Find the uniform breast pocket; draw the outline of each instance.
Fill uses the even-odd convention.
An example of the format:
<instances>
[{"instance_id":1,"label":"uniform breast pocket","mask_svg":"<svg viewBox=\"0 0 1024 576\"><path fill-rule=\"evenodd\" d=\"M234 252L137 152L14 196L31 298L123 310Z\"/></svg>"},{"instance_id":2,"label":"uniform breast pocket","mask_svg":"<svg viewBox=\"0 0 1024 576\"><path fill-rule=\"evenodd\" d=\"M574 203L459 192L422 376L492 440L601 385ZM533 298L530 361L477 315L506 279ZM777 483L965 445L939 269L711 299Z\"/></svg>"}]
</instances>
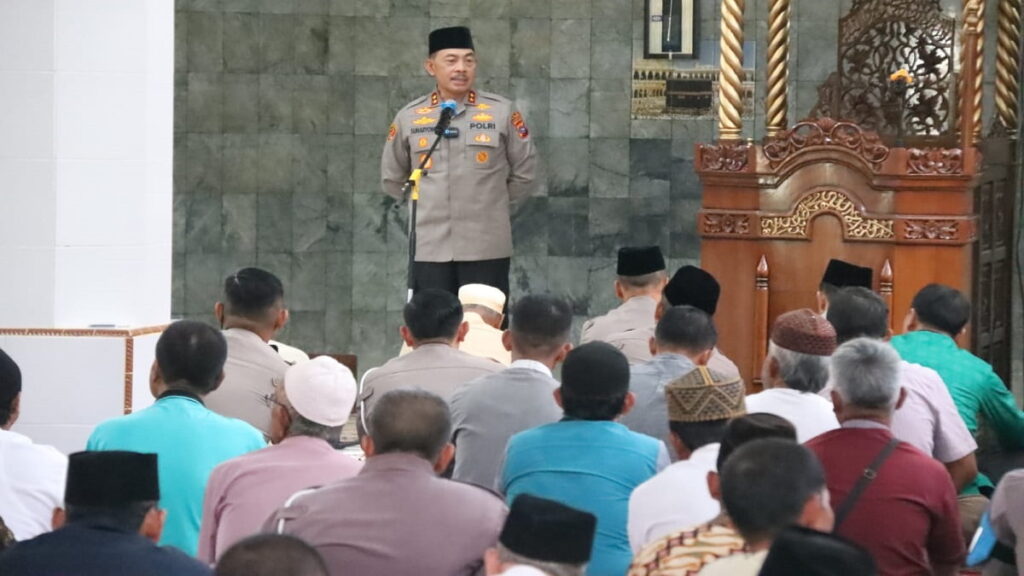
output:
<instances>
[{"instance_id":1,"label":"uniform breast pocket","mask_svg":"<svg viewBox=\"0 0 1024 576\"><path fill-rule=\"evenodd\" d=\"M467 138L466 147L467 159L475 168L482 169L487 169L492 167L499 161L500 149L500 135L495 131L471 131Z\"/></svg>"}]
</instances>

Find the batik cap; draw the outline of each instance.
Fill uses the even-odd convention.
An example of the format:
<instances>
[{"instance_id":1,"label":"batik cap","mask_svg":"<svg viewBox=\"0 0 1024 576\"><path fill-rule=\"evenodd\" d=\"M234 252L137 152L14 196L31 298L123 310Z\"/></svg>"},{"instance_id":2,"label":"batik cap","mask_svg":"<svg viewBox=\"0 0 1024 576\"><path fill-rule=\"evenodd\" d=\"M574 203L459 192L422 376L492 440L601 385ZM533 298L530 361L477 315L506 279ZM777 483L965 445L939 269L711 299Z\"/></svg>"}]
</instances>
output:
<instances>
[{"instance_id":1,"label":"batik cap","mask_svg":"<svg viewBox=\"0 0 1024 576\"><path fill-rule=\"evenodd\" d=\"M728 377L703 366L699 366L668 384L665 389L669 421L678 422L703 422L728 419L745 414L745 390L742 380L737 377Z\"/></svg>"},{"instance_id":2,"label":"batik cap","mask_svg":"<svg viewBox=\"0 0 1024 576\"><path fill-rule=\"evenodd\" d=\"M773 325L770 339L777 346L798 353L820 356L831 356L837 346L837 336L834 328L826 318L807 308L787 312L777 317Z\"/></svg>"}]
</instances>

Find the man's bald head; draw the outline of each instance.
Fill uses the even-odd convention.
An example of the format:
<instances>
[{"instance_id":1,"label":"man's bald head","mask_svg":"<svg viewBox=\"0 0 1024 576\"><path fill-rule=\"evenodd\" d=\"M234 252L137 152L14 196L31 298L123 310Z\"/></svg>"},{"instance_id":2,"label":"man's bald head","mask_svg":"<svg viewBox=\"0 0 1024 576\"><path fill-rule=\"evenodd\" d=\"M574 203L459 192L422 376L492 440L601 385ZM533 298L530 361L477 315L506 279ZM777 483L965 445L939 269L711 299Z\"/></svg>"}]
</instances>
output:
<instances>
[{"instance_id":1,"label":"man's bald head","mask_svg":"<svg viewBox=\"0 0 1024 576\"><path fill-rule=\"evenodd\" d=\"M286 574L292 576L329 576L329 572L322 558L315 548L296 537L278 534L260 534L240 541L228 549L217 563L215 576L277 576Z\"/></svg>"},{"instance_id":2,"label":"man's bald head","mask_svg":"<svg viewBox=\"0 0 1024 576\"><path fill-rule=\"evenodd\" d=\"M448 404L440 396L421 389L398 389L387 392L375 402L368 418L368 433L373 443L374 455L399 452L415 454L433 463L441 453L451 436L451 422Z\"/></svg>"}]
</instances>

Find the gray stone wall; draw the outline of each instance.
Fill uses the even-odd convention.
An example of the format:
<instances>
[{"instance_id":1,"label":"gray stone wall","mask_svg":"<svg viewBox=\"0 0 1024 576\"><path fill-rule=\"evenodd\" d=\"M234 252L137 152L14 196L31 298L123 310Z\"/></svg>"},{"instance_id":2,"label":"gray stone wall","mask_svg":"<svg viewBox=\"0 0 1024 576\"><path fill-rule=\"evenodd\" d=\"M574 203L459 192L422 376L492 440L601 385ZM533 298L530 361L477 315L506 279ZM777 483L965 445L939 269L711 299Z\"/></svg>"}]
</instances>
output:
<instances>
[{"instance_id":1,"label":"gray stone wall","mask_svg":"<svg viewBox=\"0 0 1024 576\"><path fill-rule=\"evenodd\" d=\"M479 88L515 98L537 142L543 167L539 192L514 217L513 295L548 290L571 298L578 321L611 308L615 249L623 244L661 244L673 267L699 259L699 243L694 226L702 189L693 169L694 144L714 138L715 119L630 120L631 60L642 55L642 0L177 0L174 189L174 314L210 321L223 277L243 265L260 265L278 274L285 283L292 320L281 339L311 352L355 352L364 370L395 354L405 292L406 239L403 213L393 210L379 191L379 155L391 117L402 105L433 88L421 65L430 28L465 23L473 28L480 59ZM835 67L837 19L849 8L850 0L794 2L790 120L813 107L817 87ZM757 106L747 122L746 137L761 137L767 0L748 1L747 38L757 44ZM718 1L698 0L701 39L718 38Z\"/></svg>"}]
</instances>

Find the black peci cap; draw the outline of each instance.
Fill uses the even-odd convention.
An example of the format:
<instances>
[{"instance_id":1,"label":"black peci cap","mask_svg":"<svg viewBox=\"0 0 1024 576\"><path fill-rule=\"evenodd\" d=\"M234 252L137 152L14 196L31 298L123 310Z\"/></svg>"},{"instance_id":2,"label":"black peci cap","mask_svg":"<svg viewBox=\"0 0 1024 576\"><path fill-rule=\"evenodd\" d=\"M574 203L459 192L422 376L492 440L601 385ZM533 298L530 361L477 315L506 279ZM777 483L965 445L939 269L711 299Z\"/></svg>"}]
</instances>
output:
<instances>
[{"instance_id":1,"label":"black peci cap","mask_svg":"<svg viewBox=\"0 0 1024 576\"><path fill-rule=\"evenodd\" d=\"M513 502L499 538L500 543L513 553L537 561L564 564L583 564L590 560L597 520L593 514L570 507L555 501L521 493Z\"/></svg>"},{"instance_id":2,"label":"black peci cap","mask_svg":"<svg viewBox=\"0 0 1024 576\"><path fill-rule=\"evenodd\" d=\"M671 306L689 305L704 311L711 317L715 314L720 294L720 286L716 279L709 273L700 268L688 265L681 268L674 274L664 289L663 294Z\"/></svg>"},{"instance_id":3,"label":"black peci cap","mask_svg":"<svg viewBox=\"0 0 1024 576\"><path fill-rule=\"evenodd\" d=\"M821 283L825 284L829 284L838 288L853 286L859 286L872 290L872 283L873 273L871 268L858 266L838 259L830 259L822 278Z\"/></svg>"},{"instance_id":4,"label":"black peci cap","mask_svg":"<svg viewBox=\"0 0 1024 576\"><path fill-rule=\"evenodd\" d=\"M433 30L429 35L429 54L433 54L440 50L449 49L465 49L474 50L472 36L469 28L461 26L456 27L450 27Z\"/></svg>"},{"instance_id":5,"label":"black peci cap","mask_svg":"<svg viewBox=\"0 0 1024 576\"><path fill-rule=\"evenodd\" d=\"M641 276L655 272L665 270L665 261L659 246L645 246L643 247L623 247L619 249L618 253L616 274L620 276Z\"/></svg>"},{"instance_id":6,"label":"black peci cap","mask_svg":"<svg viewBox=\"0 0 1024 576\"><path fill-rule=\"evenodd\" d=\"M90 451L74 453L69 456L67 478L64 501L66 505L75 505L105 507L117 507L136 502L159 500L160 494L156 454L124 451Z\"/></svg>"}]
</instances>

